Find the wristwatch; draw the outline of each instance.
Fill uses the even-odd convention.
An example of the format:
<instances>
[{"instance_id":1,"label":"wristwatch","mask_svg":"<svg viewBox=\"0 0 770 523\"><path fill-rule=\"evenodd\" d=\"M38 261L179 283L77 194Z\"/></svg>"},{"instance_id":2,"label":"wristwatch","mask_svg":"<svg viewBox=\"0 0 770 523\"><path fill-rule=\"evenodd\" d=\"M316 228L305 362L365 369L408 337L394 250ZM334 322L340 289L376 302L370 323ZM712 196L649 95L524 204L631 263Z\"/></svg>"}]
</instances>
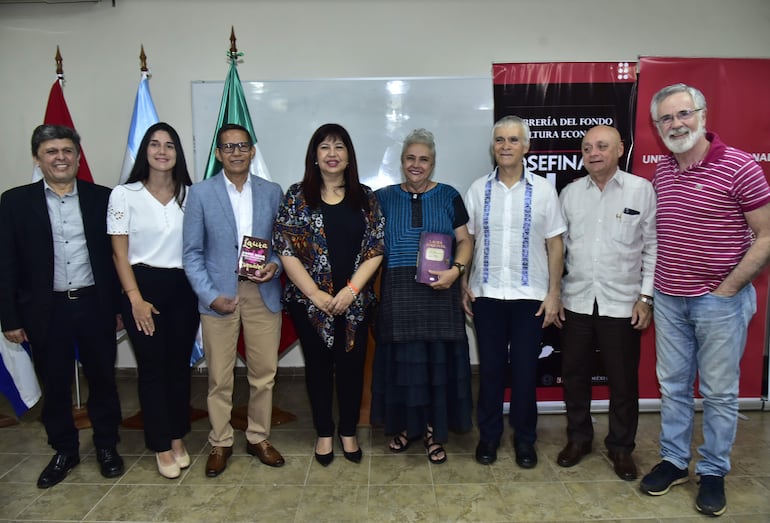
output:
<instances>
[{"instance_id":1,"label":"wristwatch","mask_svg":"<svg viewBox=\"0 0 770 523\"><path fill-rule=\"evenodd\" d=\"M641 302L646 304L651 308L655 307L654 306L654 300L652 297L644 295L640 295L638 301L642 301Z\"/></svg>"},{"instance_id":2,"label":"wristwatch","mask_svg":"<svg viewBox=\"0 0 770 523\"><path fill-rule=\"evenodd\" d=\"M459 272L459 275L462 276L465 272L465 265L458 262L454 262L456 263L453 263L453 266L458 268Z\"/></svg>"}]
</instances>

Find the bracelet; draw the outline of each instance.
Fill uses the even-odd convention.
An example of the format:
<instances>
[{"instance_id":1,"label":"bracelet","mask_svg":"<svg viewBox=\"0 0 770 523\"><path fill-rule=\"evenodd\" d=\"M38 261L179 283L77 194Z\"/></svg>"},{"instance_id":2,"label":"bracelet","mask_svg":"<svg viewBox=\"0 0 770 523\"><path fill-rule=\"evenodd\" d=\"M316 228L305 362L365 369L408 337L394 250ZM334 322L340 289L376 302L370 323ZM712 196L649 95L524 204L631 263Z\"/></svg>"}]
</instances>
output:
<instances>
[{"instance_id":1,"label":"bracelet","mask_svg":"<svg viewBox=\"0 0 770 523\"><path fill-rule=\"evenodd\" d=\"M360 290L353 284L351 280L348 280L347 282L347 286L351 289L356 296L359 294L360 294Z\"/></svg>"},{"instance_id":2,"label":"bracelet","mask_svg":"<svg viewBox=\"0 0 770 523\"><path fill-rule=\"evenodd\" d=\"M139 290L138 289L138 287L135 287L130 289L124 290L123 289L124 294L128 294L130 292Z\"/></svg>"}]
</instances>

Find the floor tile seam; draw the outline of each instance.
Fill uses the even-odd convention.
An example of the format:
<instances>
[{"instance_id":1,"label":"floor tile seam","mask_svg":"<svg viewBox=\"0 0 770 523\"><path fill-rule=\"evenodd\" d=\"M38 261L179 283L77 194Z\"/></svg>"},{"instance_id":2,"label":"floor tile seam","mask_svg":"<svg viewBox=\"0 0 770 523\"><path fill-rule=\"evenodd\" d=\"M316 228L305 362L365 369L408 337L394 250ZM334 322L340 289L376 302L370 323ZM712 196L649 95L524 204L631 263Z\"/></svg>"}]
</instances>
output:
<instances>
[{"instance_id":1,"label":"floor tile seam","mask_svg":"<svg viewBox=\"0 0 770 523\"><path fill-rule=\"evenodd\" d=\"M34 504L39 501L46 491L39 488L35 497L15 514L14 519L8 521L16 521L18 518L18 516L28 509ZM31 483L10 483L12 484L31 485L34 483L30 482Z\"/></svg>"},{"instance_id":2,"label":"floor tile seam","mask_svg":"<svg viewBox=\"0 0 770 523\"><path fill-rule=\"evenodd\" d=\"M93 504L80 521L83 522L87 521L90 514L97 508L99 504L103 502L106 497L117 487L118 483L117 481L111 484L111 485L98 501Z\"/></svg>"},{"instance_id":3,"label":"floor tile seam","mask_svg":"<svg viewBox=\"0 0 770 523\"><path fill-rule=\"evenodd\" d=\"M7 470L4 474L0 475L0 482L5 483L22 483L18 482L10 481L6 482L2 481L2 479L12 474L14 470L15 470L23 464L29 459L28 455L22 453L23 459Z\"/></svg>"},{"instance_id":4,"label":"floor tile seam","mask_svg":"<svg viewBox=\"0 0 770 523\"><path fill-rule=\"evenodd\" d=\"M631 484L638 483L640 480L627 481L617 478L588 479L573 479L561 479L560 481L567 483L604 483L627 484Z\"/></svg>"}]
</instances>

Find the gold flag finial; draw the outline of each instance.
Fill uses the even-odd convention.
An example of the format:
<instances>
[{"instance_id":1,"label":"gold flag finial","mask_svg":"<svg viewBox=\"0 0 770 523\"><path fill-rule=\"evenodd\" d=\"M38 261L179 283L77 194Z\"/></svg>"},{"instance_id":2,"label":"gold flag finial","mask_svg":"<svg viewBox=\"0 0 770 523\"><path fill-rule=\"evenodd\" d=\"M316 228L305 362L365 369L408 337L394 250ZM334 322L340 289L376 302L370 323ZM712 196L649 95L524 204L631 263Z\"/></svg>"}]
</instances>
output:
<instances>
[{"instance_id":1,"label":"gold flag finial","mask_svg":"<svg viewBox=\"0 0 770 523\"><path fill-rule=\"evenodd\" d=\"M63 75L63 61L59 46L57 44L57 49L55 57L56 65L56 72L57 76L62 77Z\"/></svg>"},{"instance_id":2,"label":"gold flag finial","mask_svg":"<svg viewBox=\"0 0 770 523\"><path fill-rule=\"evenodd\" d=\"M231 31L230 40L231 44L229 52L231 60L237 60L237 55L238 53L236 45L236 38L234 32L234 28L235 27L231 26Z\"/></svg>"},{"instance_id":3,"label":"gold flag finial","mask_svg":"<svg viewBox=\"0 0 770 523\"><path fill-rule=\"evenodd\" d=\"M141 45L141 49L139 57L140 59L140 71L144 73L148 72L147 61L147 57L144 50L143 45L142 43Z\"/></svg>"}]
</instances>

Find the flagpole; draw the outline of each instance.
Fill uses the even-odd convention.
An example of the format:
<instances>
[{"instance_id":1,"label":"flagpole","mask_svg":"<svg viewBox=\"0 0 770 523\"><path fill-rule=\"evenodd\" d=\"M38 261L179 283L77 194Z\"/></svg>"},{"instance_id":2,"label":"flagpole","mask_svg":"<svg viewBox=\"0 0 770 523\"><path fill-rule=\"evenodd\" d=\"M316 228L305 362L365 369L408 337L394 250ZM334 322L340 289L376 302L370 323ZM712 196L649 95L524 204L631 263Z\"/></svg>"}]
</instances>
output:
<instances>
[{"instance_id":1,"label":"flagpole","mask_svg":"<svg viewBox=\"0 0 770 523\"><path fill-rule=\"evenodd\" d=\"M233 408L231 414L231 424L233 428L245 431L248 425L248 405L242 405ZM271 425L275 426L297 420L296 414L285 411L273 405L271 417ZM236 43L236 38L233 25L231 29L230 41L231 45L228 54L231 68L237 66L237 60L239 55ZM251 128L253 126L249 116L248 121L246 126L252 139L257 139ZM238 338L239 350L244 342L242 328ZM227 96L227 87L222 97ZM245 350L243 350L244 357L245 359ZM240 84L237 88L241 89ZM245 112L248 113L247 107Z\"/></svg>"},{"instance_id":2,"label":"flagpole","mask_svg":"<svg viewBox=\"0 0 770 523\"><path fill-rule=\"evenodd\" d=\"M65 81L62 63L63 62L59 46L57 45L55 58L56 68L56 79L51 88L42 124L55 125L61 125L76 129L64 98L63 87ZM93 182L93 177L90 171L82 143L81 144L77 178L84 181ZM35 182L41 180L43 176L38 167L33 167L33 172L32 181Z\"/></svg>"},{"instance_id":3,"label":"flagpole","mask_svg":"<svg viewBox=\"0 0 770 523\"><path fill-rule=\"evenodd\" d=\"M140 52L139 56L141 78L135 101L128 135L127 146L119 183L123 184L127 181L135 161L134 154L138 151L139 145L148 128L159 121L156 109L150 95L148 81L152 76L147 64L147 57L142 43L140 45ZM142 430L144 426L143 413L141 409L133 415L122 420L121 425L126 428ZM208 416L207 411L194 408L190 404L190 421L193 422ZM119 341L126 335L125 329L117 337Z\"/></svg>"},{"instance_id":4,"label":"flagpole","mask_svg":"<svg viewBox=\"0 0 770 523\"><path fill-rule=\"evenodd\" d=\"M88 416L87 408L82 405L81 400L81 395L79 373L79 363L76 356L74 363L75 394L76 398L76 402L72 409L72 413L75 426L78 429L91 428L91 422ZM59 84L63 87L64 83L63 60L59 45L57 45L55 58L56 68L56 74Z\"/></svg>"}]
</instances>

